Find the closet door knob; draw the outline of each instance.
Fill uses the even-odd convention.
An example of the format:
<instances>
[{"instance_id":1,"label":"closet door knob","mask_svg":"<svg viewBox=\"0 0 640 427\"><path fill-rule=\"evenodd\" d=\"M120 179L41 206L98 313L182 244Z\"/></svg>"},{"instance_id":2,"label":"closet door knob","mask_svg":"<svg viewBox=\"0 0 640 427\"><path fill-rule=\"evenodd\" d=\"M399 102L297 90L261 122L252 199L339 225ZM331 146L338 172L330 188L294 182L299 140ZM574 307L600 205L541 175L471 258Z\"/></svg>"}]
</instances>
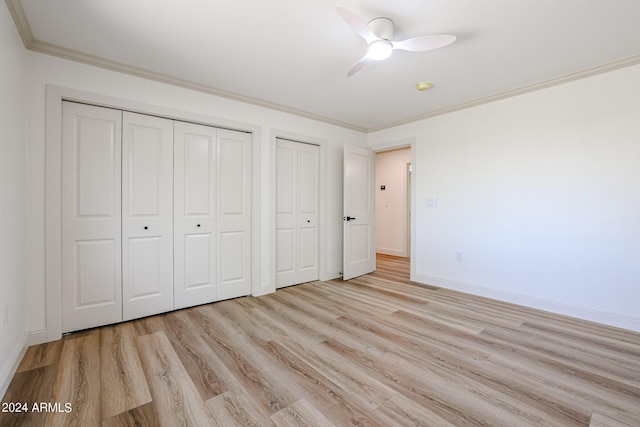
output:
<instances>
[{"instance_id":1,"label":"closet door knob","mask_svg":"<svg viewBox=\"0 0 640 427\"><path fill-rule=\"evenodd\" d=\"M148 230L148 226L144 226L144 230Z\"/></svg>"},{"instance_id":2,"label":"closet door knob","mask_svg":"<svg viewBox=\"0 0 640 427\"><path fill-rule=\"evenodd\" d=\"M201 228L201 224L197 224L198 229L200 226Z\"/></svg>"}]
</instances>

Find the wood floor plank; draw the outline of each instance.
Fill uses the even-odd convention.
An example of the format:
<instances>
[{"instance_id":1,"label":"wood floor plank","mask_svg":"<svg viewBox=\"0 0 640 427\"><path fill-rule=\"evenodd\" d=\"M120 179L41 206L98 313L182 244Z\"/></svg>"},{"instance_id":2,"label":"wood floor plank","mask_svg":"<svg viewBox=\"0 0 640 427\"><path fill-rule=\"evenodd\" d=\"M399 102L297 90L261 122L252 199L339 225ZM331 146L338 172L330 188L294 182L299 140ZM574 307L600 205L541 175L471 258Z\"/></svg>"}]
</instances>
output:
<instances>
[{"instance_id":1,"label":"wood floor plank","mask_svg":"<svg viewBox=\"0 0 640 427\"><path fill-rule=\"evenodd\" d=\"M420 405L415 401L401 393L398 393L389 399L382 405L376 408L376 412L384 414L394 420L394 425L401 426L410 426L429 427L433 426L446 427L457 427L457 425L450 422L431 410L426 406Z\"/></svg>"},{"instance_id":2,"label":"wood floor plank","mask_svg":"<svg viewBox=\"0 0 640 427\"><path fill-rule=\"evenodd\" d=\"M41 367L32 369L17 373L12 380L7 392L2 400L4 402L19 403L28 405L25 412L0 411L0 426L6 427L15 426L43 426L46 418L46 412L33 411L33 404L50 401L55 381L57 370L57 365L48 365Z\"/></svg>"},{"instance_id":3,"label":"wood floor plank","mask_svg":"<svg viewBox=\"0 0 640 427\"><path fill-rule=\"evenodd\" d=\"M271 416L272 419L276 426L283 427L300 427L304 426L315 427L335 427L335 424L329 420L319 411L314 407L305 399L302 399L292 404L291 406L284 408Z\"/></svg>"},{"instance_id":4,"label":"wood floor plank","mask_svg":"<svg viewBox=\"0 0 640 427\"><path fill-rule=\"evenodd\" d=\"M401 350L394 353L407 360L417 359L413 363L421 364L423 360L430 360L429 368L444 372L453 377L461 375L473 381L494 389L506 395L511 395L533 408L545 411L547 418L556 419L556 422L566 424L571 421L564 420L567 416L571 419L580 416L563 407L554 395L555 390L564 384L554 382L557 375L538 376L522 367L509 369L512 359L508 354L502 363L493 363L497 349L475 336L464 336L437 326L428 327L428 323L416 321L415 324L405 323L400 325L404 327L405 333L413 337L413 345L400 346ZM545 384L549 391L536 394L538 384Z\"/></svg>"},{"instance_id":5,"label":"wood floor plank","mask_svg":"<svg viewBox=\"0 0 640 427\"><path fill-rule=\"evenodd\" d=\"M341 310L323 304L319 304L319 300L312 295L310 295L303 290L302 290L297 286L293 286L286 295L290 295L291 299L296 302L299 307L304 307L305 311L313 314L315 318L320 319L325 322L329 322L337 318L342 314Z\"/></svg>"},{"instance_id":6,"label":"wood floor plank","mask_svg":"<svg viewBox=\"0 0 640 427\"><path fill-rule=\"evenodd\" d=\"M468 375L476 371L466 372L463 368L461 358L467 358L480 361L486 361L491 354L487 351L479 354L477 350L471 351L464 351L464 349L458 349L443 351L440 343L434 342L432 346L420 335L412 336L399 330L387 329L381 324L376 325L361 319L357 323L369 332L380 341L379 345L387 348L388 357L396 357L393 369L402 367L401 360L410 360L407 368L423 364L423 359L432 361L425 367L425 371L429 373L430 378L435 377L435 373L444 374L452 379L457 377L461 382L460 389L465 390L467 386L473 385L477 390L482 390L482 395L493 396L493 400L501 403L493 411L500 411L499 407L506 406L516 408L523 404L510 397L512 390L496 387L492 387L498 384L489 385L477 379L484 379ZM550 414L543 412L533 404L528 415L538 420ZM477 364L475 369L482 371L481 364ZM403 387L407 389L412 389L410 384ZM529 400L527 404L531 405L535 401ZM464 420L456 419L455 422L465 422ZM485 406L491 407L490 403L485 402ZM403 384L396 382L397 386ZM445 400L450 399L448 395ZM353 320L351 324L356 324ZM378 372L383 370L378 368ZM564 417L564 413L559 416Z\"/></svg>"},{"instance_id":7,"label":"wood floor plank","mask_svg":"<svg viewBox=\"0 0 640 427\"><path fill-rule=\"evenodd\" d=\"M180 323L179 329L174 328L179 324L174 321L164 321L169 325L168 336L173 346L184 364L186 369L212 413L215 420L222 425L226 425L224 421L229 417L228 411L237 416L233 410L237 406L223 406L225 412L221 414L212 410L219 409L220 402L214 399L227 393L233 401L241 402L242 406L259 425L269 425L269 413L265 412L255 399L242 384L214 350L215 344L210 346L205 334L199 333L200 329L194 322L194 318L188 310L182 310L174 314Z\"/></svg>"},{"instance_id":8,"label":"wood floor plank","mask_svg":"<svg viewBox=\"0 0 640 427\"><path fill-rule=\"evenodd\" d=\"M409 364L406 358L390 354L384 361L385 371L410 393L410 398L420 404L430 409L449 422L458 425L485 425L500 426L529 425L541 424L544 419L544 413L523 405L512 396L506 395L497 390L467 378L463 375L451 375L455 371L448 369L444 369L440 366L433 366L428 360L421 363L420 359L410 359ZM575 423L562 425L585 425Z\"/></svg>"},{"instance_id":9,"label":"wood floor plank","mask_svg":"<svg viewBox=\"0 0 640 427\"><path fill-rule=\"evenodd\" d=\"M101 372L102 418L109 418L145 404L151 402L151 396L146 379L138 354L135 341L135 330L130 322L105 327L101 329Z\"/></svg>"},{"instance_id":10,"label":"wood floor plank","mask_svg":"<svg viewBox=\"0 0 640 427\"><path fill-rule=\"evenodd\" d=\"M156 332L160 332L164 331L165 324L164 326L163 319L166 314L158 315L135 320L136 321L131 322L137 335L139 336L151 334Z\"/></svg>"},{"instance_id":11,"label":"wood floor plank","mask_svg":"<svg viewBox=\"0 0 640 427\"><path fill-rule=\"evenodd\" d=\"M286 372L291 378L287 384L291 385L296 384L304 389L306 393L300 393L299 396L303 396L322 412L328 416L330 420L336 419L350 425L388 426L391 421L380 416L374 416L373 411L358 399L353 399L348 390L343 389L326 376L314 369L308 364L278 343L272 341L264 344L266 351L284 367L286 367Z\"/></svg>"},{"instance_id":12,"label":"wood floor plank","mask_svg":"<svg viewBox=\"0 0 640 427\"><path fill-rule=\"evenodd\" d=\"M165 325L165 332L192 381L198 390L200 395L205 401L220 394L224 393L227 389L224 378L219 377L216 367L217 357L200 336L192 332L196 327L184 311L179 311L163 317Z\"/></svg>"},{"instance_id":13,"label":"wood floor plank","mask_svg":"<svg viewBox=\"0 0 640 427\"><path fill-rule=\"evenodd\" d=\"M488 329L481 334L496 348L501 347L510 349L510 357L517 355L522 360L534 361L538 369L567 372L577 383L583 382L595 385L602 384L604 388L608 382L616 383L615 387L620 391L636 395L640 392L640 387L638 383L638 371L634 369L620 369L616 366L610 367L606 360L593 356L589 360L589 355L577 353L574 349L561 342L553 344L551 336L548 341L542 340L537 337L528 336L520 331L500 331Z\"/></svg>"},{"instance_id":14,"label":"wood floor plank","mask_svg":"<svg viewBox=\"0 0 640 427\"><path fill-rule=\"evenodd\" d=\"M587 331L574 327L561 327L528 321L522 325L522 330L525 331L530 335L539 337L545 339L552 338L557 342L561 342L572 346L575 350L588 353L592 355L597 355L607 359L607 364L614 363L626 366L630 369L634 369L638 373L640 373L640 361L637 356L640 351L640 340L632 341L630 340L626 341L620 336L613 338L609 336L594 335Z\"/></svg>"},{"instance_id":15,"label":"wood floor plank","mask_svg":"<svg viewBox=\"0 0 640 427\"><path fill-rule=\"evenodd\" d=\"M273 330L273 334L264 328L261 328L261 339L266 341L280 337L295 337L299 340L310 344L322 342L326 337L307 327L309 321L313 322L313 319L299 316L299 310L288 306L276 298L270 298L257 301L251 313L253 320L246 319L246 316L239 316L251 323L258 322L264 325L280 325L276 328L267 328ZM260 324L254 324L254 328L260 328ZM266 334L272 335L272 338L267 338ZM238 309L236 313L241 313Z\"/></svg>"},{"instance_id":16,"label":"wood floor plank","mask_svg":"<svg viewBox=\"0 0 640 427\"><path fill-rule=\"evenodd\" d=\"M176 354L164 332L158 332L137 337L137 347L150 387L155 409L158 414L159 425L168 427L181 426L218 426L188 375L180 360Z\"/></svg>"},{"instance_id":17,"label":"wood floor plank","mask_svg":"<svg viewBox=\"0 0 640 427\"><path fill-rule=\"evenodd\" d=\"M63 346L53 392L49 403L62 405L71 404L71 412L48 412L46 419L46 426L66 426L75 425L89 426L100 425L101 421L100 330L96 329L79 334L76 338L63 339Z\"/></svg>"},{"instance_id":18,"label":"wood floor plank","mask_svg":"<svg viewBox=\"0 0 640 427\"><path fill-rule=\"evenodd\" d=\"M234 331L229 320L216 316L216 311L220 307L198 307L188 313L203 334L203 338L230 371L253 398L260 411L270 414L288 406L296 400L296 391L283 385L281 380L265 359L262 355L262 350L253 345L244 333L240 334Z\"/></svg>"},{"instance_id":19,"label":"wood floor plank","mask_svg":"<svg viewBox=\"0 0 640 427\"><path fill-rule=\"evenodd\" d=\"M554 426L640 426L640 333L629 331L432 286L417 285L409 280L409 260L381 255L375 273L349 280L316 281L280 289L275 294L229 300L72 334L56 342L28 348L3 400L39 402L51 413L0 414L0 425L79 425L83 426L176 425L343 426L549 425ZM71 413L64 413L64 403L71 403Z\"/></svg>"},{"instance_id":20,"label":"wood floor plank","mask_svg":"<svg viewBox=\"0 0 640 427\"><path fill-rule=\"evenodd\" d=\"M251 409L251 405L241 396L236 395L232 392L226 392L207 400L206 403L217 422L221 426L238 426L257 427L268 426L264 422L257 419Z\"/></svg>"},{"instance_id":21,"label":"wood floor plank","mask_svg":"<svg viewBox=\"0 0 640 427\"><path fill-rule=\"evenodd\" d=\"M147 404L131 409L127 411L103 420L102 427L155 427L160 425L156 412L155 412L153 403L147 403Z\"/></svg>"},{"instance_id":22,"label":"wood floor plank","mask_svg":"<svg viewBox=\"0 0 640 427\"><path fill-rule=\"evenodd\" d=\"M24 372L28 370L57 364L60 358L63 341L61 340L34 346L30 346L27 350L16 371L18 373Z\"/></svg>"},{"instance_id":23,"label":"wood floor plank","mask_svg":"<svg viewBox=\"0 0 640 427\"><path fill-rule=\"evenodd\" d=\"M249 412L259 425L269 425L269 415L263 411L239 381L207 342L205 335L200 333L200 329L195 323L187 310L182 310L163 317L167 328L167 335L173 347L180 358L190 377L211 410L211 403L214 398L227 393L242 404L245 409ZM219 414L212 411L213 418L220 424ZM233 408L225 407L225 411Z\"/></svg>"},{"instance_id":24,"label":"wood floor plank","mask_svg":"<svg viewBox=\"0 0 640 427\"><path fill-rule=\"evenodd\" d=\"M589 427L636 427L640 425L640 418L635 417L631 418L623 414L618 413L610 414L612 413L606 414L598 411L594 411L591 418L590 422Z\"/></svg>"},{"instance_id":25,"label":"wood floor plank","mask_svg":"<svg viewBox=\"0 0 640 427\"><path fill-rule=\"evenodd\" d=\"M306 398L326 413L354 424L386 425L370 417L370 409L359 402L349 398L349 393L336 384L275 341L266 342L260 339L259 334L245 333L235 333L234 320L238 313L227 313L227 316L214 316L212 312L223 311L233 303L229 302L223 307L201 307L191 313L199 314L197 323L215 342L228 356L227 361L235 368L243 371L244 384L251 392L257 400L263 402L265 409L276 412L290 405L301 398ZM239 354L230 349L253 347L252 351Z\"/></svg>"},{"instance_id":26,"label":"wood floor plank","mask_svg":"<svg viewBox=\"0 0 640 427\"><path fill-rule=\"evenodd\" d=\"M395 390L373 377L364 369L340 354L323 345L309 345L303 346L292 340L288 340L281 343L281 345L336 384L359 400L369 408L374 409L398 392Z\"/></svg>"}]
</instances>

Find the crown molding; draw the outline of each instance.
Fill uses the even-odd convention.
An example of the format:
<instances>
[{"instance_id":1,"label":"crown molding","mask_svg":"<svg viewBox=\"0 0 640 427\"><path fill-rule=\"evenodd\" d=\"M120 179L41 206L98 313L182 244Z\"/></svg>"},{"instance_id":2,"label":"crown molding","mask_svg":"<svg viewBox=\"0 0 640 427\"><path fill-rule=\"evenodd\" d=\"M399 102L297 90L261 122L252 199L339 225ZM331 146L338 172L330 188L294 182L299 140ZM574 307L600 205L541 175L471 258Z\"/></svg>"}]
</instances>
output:
<instances>
[{"instance_id":1,"label":"crown molding","mask_svg":"<svg viewBox=\"0 0 640 427\"><path fill-rule=\"evenodd\" d=\"M25 15L20 0L5 0L16 27L26 49L40 53L54 56L69 60L147 79L221 97L252 105L270 109L361 132L366 133L366 128L349 123L278 104L257 98L249 97L210 86L197 83L141 68L131 66L121 63L38 40L34 36Z\"/></svg>"},{"instance_id":2,"label":"crown molding","mask_svg":"<svg viewBox=\"0 0 640 427\"><path fill-rule=\"evenodd\" d=\"M32 31L24 13L22 6L19 0L4 0L15 24L19 35L21 38L25 48L29 49L31 45L34 41L34 37Z\"/></svg>"},{"instance_id":3,"label":"crown molding","mask_svg":"<svg viewBox=\"0 0 640 427\"><path fill-rule=\"evenodd\" d=\"M497 94L480 98L438 110L377 126L368 128L300 110L264 100L245 96L207 85L201 84L167 75L109 60L52 44L35 39L22 7L20 0L5 0L16 27L26 49L36 52L56 56L61 58L139 77L237 101L302 117L367 134L383 130L470 108L508 98L563 84L634 65L640 64L640 54L524 86Z\"/></svg>"},{"instance_id":4,"label":"crown molding","mask_svg":"<svg viewBox=\"0 0 640 427\"><path fill-rule=\"evenodd\" d=\"M298 116L365 133L366 128L282 105L257 98L249 97L202 84L137 67L131 66L96 56L91 55L38 40L34 39L27 48L32 51L54 56L73 61L151 80L233 100Z\"/></svg>"},{"instance_id":5,"label":"crown molding","mask_svg":"<svg viewBox=\"0 0 640 427\"><path fill-rule=\"evenodd\" d=\"M501 100L529 93L593 76L635 65L640 64L640 55L636 55L586 69L556 77L493 95L480 98L470 101L409 118L379 126L367 129L366 132L370 133L388 129L399 126L458 111Z\"/></svg>"}]
</instances>

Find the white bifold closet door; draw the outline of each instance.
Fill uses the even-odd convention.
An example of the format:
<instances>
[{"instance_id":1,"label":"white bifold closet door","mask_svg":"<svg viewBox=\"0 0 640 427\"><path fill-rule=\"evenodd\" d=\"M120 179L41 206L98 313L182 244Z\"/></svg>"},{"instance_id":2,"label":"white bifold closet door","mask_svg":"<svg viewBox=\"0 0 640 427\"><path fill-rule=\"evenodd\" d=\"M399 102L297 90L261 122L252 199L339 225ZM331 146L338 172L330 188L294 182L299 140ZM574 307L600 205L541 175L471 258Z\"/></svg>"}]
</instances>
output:
<instances>
[{"instance_id":1,"label":"white bifold closet door","mask_svg":"<svg viewBox=\"0 0 640 427\"><path fill-rule=\"evenodd\" d=\"M121 129L122 111L67 102L62 103L62 179L61 205L62 231L61 235L62 283L62 324L64 333L122 321L121 252Z\"/></svg>"},{"instance_id":2,"label":"white bifold closet door","mask_svg":"<svg viewBox=\"0 0 640 427\"><path fill-rule=\"evenodd\" d=\"M123 117L122 164L122 239L123 321L168 311L174 309L173 292L173 121L157 117L133 113L124 111Z\"/></svg>"},{"instance_id":3,"label":"white bifold closet door","mask_svg":"<svg viewBox=\"0 0 640 427\"><path fill-rule=\"evenodd\" d=\"M217 273L216 205L217 183L217 129L210 127L176 121L174 129L174 245L175 252L174 263L174 292L176 309L217 301L216 277Z\"/></svg>"},{"instance_id":4,"label":"white bifold closet door","mask_svg":"<svg viewBox=\"0 0 640 427\"><path fill-rule=\"evenodd\" d=\"M319 276L318 259L318 215L319 193L319 149L316 145L277 139L276 158L276 288L317 280Z\"/></svg>"},{"instance_id":5,"label":"white bifold closet door","mask_svg":"<svg viewBox=\"0 0 640 427\"><path fill-rule=\"evenodd\" d=\"M249 295L251 291L251 134L242 132L223 129L217 129L217 258L218 262L217 281L217 299L220 300Z\"/></svg>"},{"instance_id":6,"label":"white bifold closet door","mask_svg":"<svg viewBox=\"0 0 640 427\"><path fill-rule=\"evenodd\" d=\"M251 151L251 135L247 133L222 129L182 122L175 122L174 216L175 308L182 308L214 301L248 295L251 291L250 263L251 257Z\"/></svg>"},{"instance_id":7,"label":"white bifold closet door","mask_svg":"<svg viewBox=\"0 0 640 427\"><path fill-rule=\"evenodd\" d=\"M69 102L63 102L62 126L62 328L67 332L129 320L177 309L251 294L251 134L170 120L153 116Z\"/></svg>"}]
</instances>

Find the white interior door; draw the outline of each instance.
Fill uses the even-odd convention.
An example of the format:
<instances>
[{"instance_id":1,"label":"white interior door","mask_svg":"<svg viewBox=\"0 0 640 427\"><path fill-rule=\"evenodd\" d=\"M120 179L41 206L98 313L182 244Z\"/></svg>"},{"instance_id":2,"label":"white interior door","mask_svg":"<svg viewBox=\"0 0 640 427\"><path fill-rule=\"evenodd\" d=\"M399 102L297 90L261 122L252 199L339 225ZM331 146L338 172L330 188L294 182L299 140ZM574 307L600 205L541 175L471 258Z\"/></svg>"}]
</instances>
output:
<instances>
[{"instance_id":1,"label":"white interior door","mask_svg":"<svg viewBox=\"0 0 640 427\"><path fill-rule=\"evenodd\" d=\"M280 287L317 280L319 276L318 259L318 214L319 192L319 147L314 145L278 139L276 150L277 162L276 193L276 287Z\"/></svg>"},{"instance_id":2,"label":"white interior door","mask_svg":"<svg viewBox=\"0 0 640 427\"><path fill-rule=\"evenodd\" d=\"M176 121L174 125L174 293L176 309L212 302L217 299L216 284L216 190L217 130L211 127Z\"/></svg>"},{"instance_id":3,"label":"white interior door","mask_svg":"<svg viewBox=\"0 0 640 427\"><path fill-rule=\"evenodd\" d=\"M346 280L375 271L375 229L374 225L375 213L374 186L375 179L374 160L374 154L371 150L348 146L344 146L344 190L343 195L344 199L343 236L343 279Z\"/></svg>"},{"instance_id":4,"label":"white interior door","mask_svg":"<svg viewBox=\"0 0 640 427\"><path fill-rule=\"evenodd\" d=\"M219 300L248 295L251 293L251 134L237 131L217 129L217 186L218 200L217 231L218 235L217 242L217 272L218 276L217 295Z\"/></svg>"},{"instance_id":5,"label":"white interior door","mask_svg":"<svg viewBox=\"0 0 640 427\"><path fill-rule=\"evenodd\" d=\"M172 310L174 305L173 296L173 121L161 118L128 112L123 112L122 170L122 225L123 319L128 320Z\"/></svg>"},{"instance_id":6,"label":"white interior door","mask_svg":"<svg viewBox=\"0 0 640 427\"><path fill-rule=\"evenodd\" d=\"M121 237L120 233L121 215L121 111L67 102L63 102L62 115L62 255L62 332L68 332L122 321L121 266Z\"/></svg>"}]
</instances>

